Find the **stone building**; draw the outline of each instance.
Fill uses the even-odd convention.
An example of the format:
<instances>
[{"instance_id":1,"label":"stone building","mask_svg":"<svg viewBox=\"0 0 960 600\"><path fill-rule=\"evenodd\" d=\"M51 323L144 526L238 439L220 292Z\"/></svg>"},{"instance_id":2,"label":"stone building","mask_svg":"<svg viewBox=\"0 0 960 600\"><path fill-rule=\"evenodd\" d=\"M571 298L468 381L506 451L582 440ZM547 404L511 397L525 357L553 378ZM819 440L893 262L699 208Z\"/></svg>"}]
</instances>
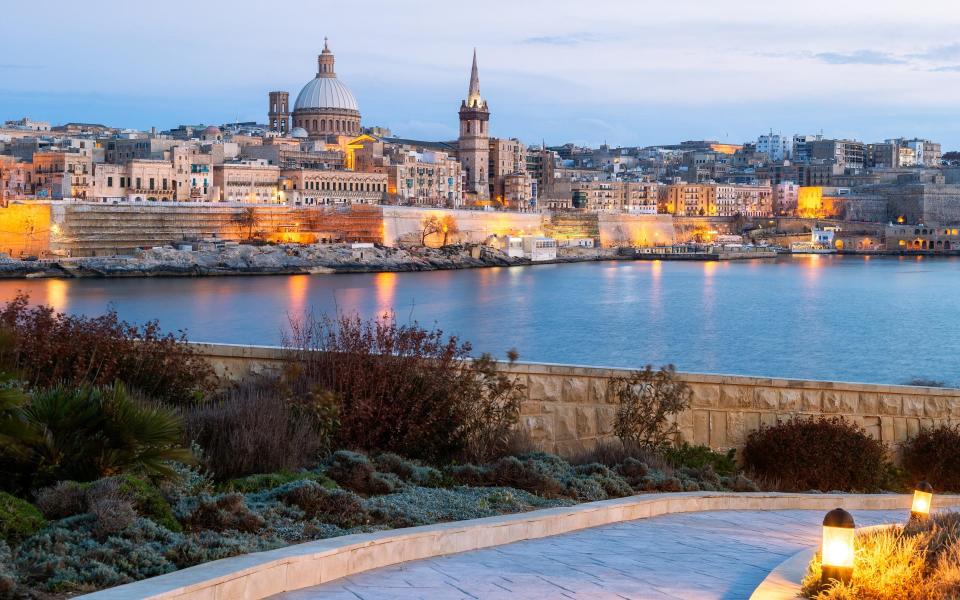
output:
<instances>
[{"instance_id":1,"label":"stone building","mask_svg":"<svg viewBox=\"0 0 960 600\"><path fill-rule=\"evenodd\" d=\"M84 199L88 197L90 186L92 185L93 167L92 159L79 153L56 151L34 152L33 159L33 169L34 193L38 196L54 199L71 198Z\"/></svg>"},{"instance_id":2,"label":"stone building","mask_svg":"<svg viewBox=\"0 0 960 600\"><path fill-rule=\"evenodd\" d=\"M659 212L681 216L716 216L716 186L708 184L684 183L664 185L660 191Z\"/></svg>"},{"instance_id":3,"label":"stone building","mask_svg":"<svg viewBox=\"0 0 960 600\"><path fill-rule=\"evenodd\" d=\"M295 169L281 169L279 183L282 201L288 204L301 205L338 205L361 204L380 204L386 198L388 177L386 173L369 173L339 170Z\"/></svg>"},{"instance_id":4,"label":"stone building","mask_svg":"<svg viewBox=\"0 0 960 600\"><path fill-rule=\"evenodd\" d=\"M956 227L951 227L940 225L919 225L891 224L886 227L885 236L887 250L895 250L929 252L955 252L960 249L960 230Z\"/></svg>"},{"instance_id":5,"label":"stone building","mask_svg":"<svg viewBox=\"0 0 960 600\"><path fill-rule=\"evenodd\" d=\"M280 166L270 165L264 160L243 160L245 161L227 162L213 167L213 177L216 199L223 202L254 203L267 203L278 204L282 202L279 187Z\"/></svg>"},{"instance_id":6,"label":"stone building","mask_svg":"<svg viewBox=\"0 0 960 600\"><path fill-rule=\"evenodd\" d=\"M285 91L273 91L268 93L268 125L270 130L281 135L287 135L290 131L289 93Z\"/></svg>"},{"instance_id":7,"label":"stone building","mask_svg":"<svg viewBox=\"0 0 960 600\"><path fill-rule=\"evenodd\" d=\"M361 134L361 116L358 105L350 89L336 77L334 65L335 60L325 38L324 49L318 57L318 71L315 78L310 81L302 88L295 101L293 113L293 127L305 129L311 139L341 136L355 136Z\"/></svg>"},{"instance_id":8,"label":"stone building","mask_svg":"<svg viewBox=\"0 0 960 600\"><path fill-rule=\"evenodd\" d=\"M465 181L464 192L469 201L482 203L490 199L489 174L489 109L487 103L482 97L480 93L476 51L474 51L470 82L467 98L462 101L459 113L460 127L457 150L457 157L463 169Z\"/></svg>"},{"instance_id":9,"label":"stone building","mask_svg":"<svg viewBox=\"0 0 960 600\"><path fill-rule=\"evenodd\" d=\"M376 138L367 134L351 141L350 146L356 171L366 173L381 173L387 175L387 190L386 201L395 204L457 208L464 206L463 176L460 163L453 156L454 150L450 145L439 142L423 142L398 138Z\"/></svg>"},{"instance_id":10,"label":"stone building","mask_svg":"<svg viewBox=\"0 0 960 600\"><path fill-rule=\"evenodd\" d=\"M532 178L527 175L527 149L518 139L489 138L489 161L488 165L490 197L497 205L517 209L525 208L531 194ZM511 192L507 191L507 179L509 175ZM526 186L526 190L519 189Z\"/></svg>"},{"instance_id":11,"label":"stone building","mask_svg":"<svg viewBox=\"0 0 960 600\"><path fill-rule=\"evenodd\" d=\"M716 215L727 217L740 215L752 217L768 217L773 215L773 205L772 190L769 185L715 185L713 195L715 205Z\"/></svg>"},{"instance_id":12,"label":"stone building","mask_svg":"<svg viewBox=\"0 0 960 600\"><path fill-rule=\"evenodd\" d=\"M960 184L945 184L943 175L935 171L900 175L895 184L864 187L864 192L877 194L886 200L888 221L912 224L923 223L936 223L951 225L960 223Z\"/></svg>"}]
</instances>

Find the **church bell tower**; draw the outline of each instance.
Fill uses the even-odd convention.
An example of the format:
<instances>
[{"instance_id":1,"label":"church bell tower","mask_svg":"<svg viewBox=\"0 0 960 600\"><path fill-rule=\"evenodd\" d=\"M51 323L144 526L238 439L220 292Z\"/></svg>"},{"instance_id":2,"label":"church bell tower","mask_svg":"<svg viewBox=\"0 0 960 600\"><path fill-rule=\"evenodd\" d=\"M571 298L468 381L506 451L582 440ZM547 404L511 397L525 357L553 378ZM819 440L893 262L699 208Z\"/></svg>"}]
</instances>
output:
<instances>
[{"instance_id":1,"label":"church bell tower","mask_svg":"<svg viewBox=\"0 0 960 600\"><path fill-rule=\"evenodd\" d=\"M464 193L470 198L480 201L489 200L489 110L486 102L480 95L476 50L474 50L470 82L467 98L462 101L459 111L460 129L458 141L458 157L465 175Z\"/></svg>"}]
</instances>

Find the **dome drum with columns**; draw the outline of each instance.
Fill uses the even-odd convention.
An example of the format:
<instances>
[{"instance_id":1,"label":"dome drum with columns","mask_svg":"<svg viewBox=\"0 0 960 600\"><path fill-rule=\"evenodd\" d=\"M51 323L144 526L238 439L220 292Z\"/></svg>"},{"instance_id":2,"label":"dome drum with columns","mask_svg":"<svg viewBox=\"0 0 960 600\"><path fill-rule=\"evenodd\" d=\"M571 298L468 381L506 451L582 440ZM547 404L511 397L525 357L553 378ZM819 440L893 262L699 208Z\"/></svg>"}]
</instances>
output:
<instances>
[{"instance_id":1,"label":"dome drum with columns","mask_svg":"<svg viewBox=\"0 0 960 600\"><path fill-rule=\"evenodd\" d=\"M318 71L316 77L303 87L296 99L293 112L293 127L305 130L311 139L342 135L355 136L361 133L361 117L358 105L351 91L336 76L334 68L334 57L325 38L324 48L318 59Z\"/></svg>"}]
</instances>

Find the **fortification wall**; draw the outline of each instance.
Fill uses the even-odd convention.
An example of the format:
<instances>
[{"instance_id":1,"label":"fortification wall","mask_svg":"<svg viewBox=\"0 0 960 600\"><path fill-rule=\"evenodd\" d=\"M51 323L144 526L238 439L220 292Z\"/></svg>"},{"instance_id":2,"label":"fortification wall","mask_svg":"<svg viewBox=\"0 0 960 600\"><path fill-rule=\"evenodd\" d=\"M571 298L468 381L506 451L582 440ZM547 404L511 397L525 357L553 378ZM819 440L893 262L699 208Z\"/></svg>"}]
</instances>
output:
<instances>
[{"instance_id":1,"label":"fortification wall","mask_svg":"<svg viewBox=\"0 0 960 600\"><path fill-rule=\"evenodd\" d=\"M502 236L509 235L527 235L543 233L545 214L535 213L503 212L392 206L382 206L383 216L383 243L387 245L396 245L398 241L413 240L419 242L425 218L435 216L439 218L452 217L458 229L456 239L463 242L482 243L492 235Z\"/></svg>"},{"instance_id":2,"label":"fortification wall","mask_svg":"<svg viewBox=\"0 0 960 600\"><path fill-rule=\"evenodd\" d=\"M863 426L870 435L892 446L917 433L920 427L960 423L960 390L952 389L684 373L679 376L691 385L694 393L691 409L679 417L679 429L684 440L718 449L741 448L749 431L795 415L840 415ZM505 367L527 385L526 398L522 407L521 424L546 451L568 454L593 447L601 440L612 439L617 405L607 392L610 378L629 375L629 370L573 366L523 363ZM221 375L233 379L276 370L286 358L280 349L270 347L197 344Z\"/></svg>"}]
</instances>

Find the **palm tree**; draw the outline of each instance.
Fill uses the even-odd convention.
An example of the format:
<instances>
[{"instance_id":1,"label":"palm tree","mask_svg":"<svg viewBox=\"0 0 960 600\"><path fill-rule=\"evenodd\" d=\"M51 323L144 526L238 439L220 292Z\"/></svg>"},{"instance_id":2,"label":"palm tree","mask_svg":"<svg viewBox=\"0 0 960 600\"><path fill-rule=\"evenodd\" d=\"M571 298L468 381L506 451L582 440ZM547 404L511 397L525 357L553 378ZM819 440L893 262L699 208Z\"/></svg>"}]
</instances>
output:
<instances>
[{"instance_id":1,"label":"palm tree","mask_svg":"<svg viewBox=\"0 0 960 600\"><path fill-rule=\"evenodd\" d=\"M11 443L0 446L0 463L13 487L27 490L65 480L89 481L122 473L130 473L155 476L169 476L173 474L169 461L189 462L193 457L182 445L182 421L176 413L165 407L145 404L131 397L121 384L105 387L55 388L34 392L28 403L12 410L22 421L25 429L13 436Z\"/></svg>"}]
</instances>

